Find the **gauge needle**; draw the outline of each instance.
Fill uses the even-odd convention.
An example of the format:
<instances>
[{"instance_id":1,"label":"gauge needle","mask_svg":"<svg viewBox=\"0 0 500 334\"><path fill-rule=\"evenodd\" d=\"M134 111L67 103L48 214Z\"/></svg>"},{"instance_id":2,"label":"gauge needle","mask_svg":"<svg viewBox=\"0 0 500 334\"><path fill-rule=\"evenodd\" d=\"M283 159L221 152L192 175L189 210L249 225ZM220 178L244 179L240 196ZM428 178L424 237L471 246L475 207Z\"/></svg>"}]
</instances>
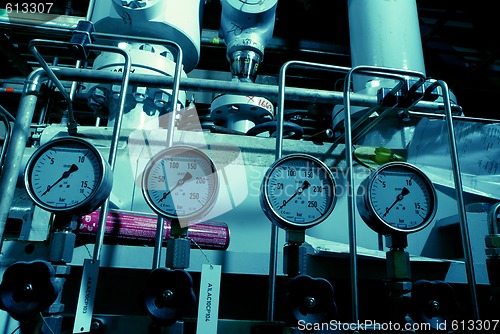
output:
<instances>
[{"instance_id":1,"label":"gauge needle","mask_svg":"<svg viewBox=\"0 0 500 334\"><path fill-rule=\"evenodd\" d=\"M285 206L296 196L300 194L311 185L306 179L303 183L289 199L283 203L283 205L278 208L278 210L282 209Z\"/></svg>"},{"instance_id":2,"label":"gauge needle","mask_svg":"<svg viewBox=\"0 0 500 334\"><path fill-rule=\"evenodd\" d=\"M388 214L391 209L408 194L411 192L405 187L404 187L401 192L401 193L397 195L396 199L392 205L390 207L386 208L386 210L383 216L384 217Z\"/></svg>"},{"instance_id":3,"label":"gauge needle","mask_svg":"<svg viewBox=\"0 0 500 334\"><path fill-rule=\"evenodd\" d=\"M74 164L72 164L68 170L64 172L63 173L61 177L51 185L47 186L47 189L41 194L42 196L49 192L52 188L62 180L68 177L69 177L70 174L78 170L78 166Z\"/></svg>"},{"instance_id":4,"label":"gauge needle","mask_svg":"<svg viewBox=\"0 0 500 334\"><path fill-rule=\"evenodd\" d=\"M184 177L178 180L175 186L168 191L169 192L164 193L162 197L159 201L160 202L164 200L170 193L178 187L184 184L184 183L192 178L192 174L188 172L184 175Z\"/></svg>"}]
</instances>

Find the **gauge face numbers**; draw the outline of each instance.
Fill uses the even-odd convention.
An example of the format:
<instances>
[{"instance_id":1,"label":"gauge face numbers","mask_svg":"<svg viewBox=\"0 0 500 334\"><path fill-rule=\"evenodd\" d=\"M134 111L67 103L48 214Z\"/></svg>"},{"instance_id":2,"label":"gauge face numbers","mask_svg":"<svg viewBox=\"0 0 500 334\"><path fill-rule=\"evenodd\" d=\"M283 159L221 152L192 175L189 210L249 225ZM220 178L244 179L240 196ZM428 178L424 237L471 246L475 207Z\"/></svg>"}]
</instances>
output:
<instances>
[{"instance_id":1,"label":"gauge face numbers","mask_svg":"<svg viewBox=\"0 0 500 334\"><path fill-rule=\"evenodd\" d=\"M158 214L163 217L190 220L199 219L213 207L218 193L219 184L217 170L211 159L204 153L190 146L174 146L158 153L146 165L143 177L142 187L144 196L149 206Z\"/></svg>"},{"instance_id":2,"label":"gauge face numbers","mask_svg":"<svg viewBox=\"0 0 500 334\"><path fill-rule=\"evenodd\" d=\"M434 218L437 206L435 189L432 183L424 173L414 166L406 163L398 162L386 164L380 167L369 179L368 188L364 190L358 189L366 192L366 198L369 210L373 212L373 216L369 215L363 215L371 221L366 223L379 233L388 234L394 232L412 233L420 230L426 227L431 221Z\"/></svg>"},{"instance_id":3,"label":"gauge face numbers","mask_svg":"<svg viewBox=\"0 0 500 334\"><path fill-rule=\"evenodd\" d=\"M25 183L27 191L34 202L45 210L56 213L72 213L84 214L94 211L109 195L112 185L111 175L108 165L97 150L90 143L79 138L68 137L56 139L41 146L32 156L27 164L25 172Z\"/></svg>"},{"instance_id":4,"label":"gauge face numbers","mask_svg":"<svg viewBox=\"0 0 500 334\"><path fill-rule=\"evenodd\" d=\"M268 170L263 180L261 192L261 206L265 213L272 222L278 226L287 229L305 229L318 224L328 217L335 205L336 200L335 191L335 183L333 175L327 166L315 157L304 154L291 154L275 162Z\"/></svg>"}]
</instances>

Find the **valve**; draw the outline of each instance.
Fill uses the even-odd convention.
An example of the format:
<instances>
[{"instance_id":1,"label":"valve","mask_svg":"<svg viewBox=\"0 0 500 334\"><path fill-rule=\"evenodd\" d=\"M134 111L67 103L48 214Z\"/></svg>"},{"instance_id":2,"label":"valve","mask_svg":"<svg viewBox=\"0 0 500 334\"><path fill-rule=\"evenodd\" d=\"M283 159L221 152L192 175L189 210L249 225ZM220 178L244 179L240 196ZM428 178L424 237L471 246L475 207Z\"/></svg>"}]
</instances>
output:
<instances>
[{"instance_id":1,"label":"valve","mask_svg":"<svg viewBox=\"0 0 500 334\"><path fill-rule=\"evenodd\" d=\"M288 292L286 297L288 306L293 316L296 321L302 321L306 323L323 323L333 319L336 315L337 310L334 298L334 290L331 284L326 279L320 278L313 278L307 275L299 275L290 279Z\"/></svg>"},{"instance_id":2,"label":"valve","mask_svg":"<svg viewBox=\"0 0 500 334\"><path fill-rule=\"evenodd\" d=\"M55 279L55 271L52 265L45 261L37 260L30 262L19 261L11 265L5 270L2 281L0 284L0 309L7 311L11 317L19 321L23 321L31 318L50 306L56 299L60 290Z\"/></svg>"},{"instance_id":3,"label":"valve","mask_svg":"<svg viewBox=\"0 0 500 334\"><path fill-rule=\"evenodd\" d=\"M149 275L146 284L146 288L144 292L144 303L149 314L157 323L163 326L168 326L172 325L182 317L192 310L195 305L196 299L193 289L193 282L190 274L184 270L178 269L156 268Z\"/></svg>"},{"instance_id":4,"label":"valve","mask_svg":"<svg viewBox=\"0 0 500 334\"><path fill-rule=\"evenodd\" d=\"M409 308L409 314L412 320L417 323L428 323L433 330L441 329L442 324L449 324L452 320L457 319L460 311L460 307L455 295L453 288L447 283L442 281L436 281L420 280L413 283Z\"/></svg>"}]
</instances>

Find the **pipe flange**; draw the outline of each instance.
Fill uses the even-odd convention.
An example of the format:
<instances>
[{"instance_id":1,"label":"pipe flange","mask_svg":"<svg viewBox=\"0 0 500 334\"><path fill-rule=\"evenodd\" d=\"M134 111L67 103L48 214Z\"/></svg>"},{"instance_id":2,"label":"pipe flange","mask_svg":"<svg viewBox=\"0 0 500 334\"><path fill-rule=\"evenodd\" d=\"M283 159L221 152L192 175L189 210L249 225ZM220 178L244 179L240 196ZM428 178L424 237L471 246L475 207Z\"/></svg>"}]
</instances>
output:
<instances>
[{"instance_id":1,"label":"pipe flange","mask_svg":"<svg viewBox=\"0 0 500 334\"><path fill-rule=\"evenodd\" d=\"M274 105L267 99L262 97L250 96L228 95L220 95L213 100L211 106L211 112L210 116L215 125L223 126L231 130L245 133L257 124L263 123L272 119L274 115Z\"/></svg>"}]
</instances>

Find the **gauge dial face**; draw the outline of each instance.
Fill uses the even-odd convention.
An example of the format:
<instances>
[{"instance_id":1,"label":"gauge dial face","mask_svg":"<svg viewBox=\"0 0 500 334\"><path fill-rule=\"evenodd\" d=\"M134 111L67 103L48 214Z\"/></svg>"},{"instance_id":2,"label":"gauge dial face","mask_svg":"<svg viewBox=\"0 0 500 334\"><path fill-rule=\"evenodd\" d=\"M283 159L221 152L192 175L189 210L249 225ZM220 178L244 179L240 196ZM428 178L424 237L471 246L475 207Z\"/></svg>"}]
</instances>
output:
<instances>
[{"instance_id":1,"label":"gauge dial face","mask_svg":"<svg viewBox=\"0 0 500 334\"><path fill-rule=\"evenodd\" d=\"M206 154L195 148L188 146L175 146L166 149L155 155L147 164L143 175L142 187L144 196L148 204L155 212L161 216L174 219L193 220L199 219L213 207L218 193L219 183L217 171L213 162Z\"/></svg>"},{"instance_id":2,"label":"gauge dial face","mask_svg":"<svg viewBox=\"0 0 500 334\"><path fill-rule=\"evenodd\" d=\"M336 200L335 191L335 183L333 175L327 166L315 157L304 154L291 154L277 161L270 167L265 176L262 184L261 199L261 205L268 218L277 226L287 229L305 229L318 224L328 217L335 205Z\"/></svg>"},{"instance_id":3,"label":"gauge dial face","mask_svg":"<svg viewBox=\"0 0 500 334\"><path fill-rule=\"evenodd\" d=\"M393 232L413 233L426 227L431 221L435 215L436 209L436 195L434 187L432 183L425 174L416 167L407 163L397 162L382 165L369 179L368 188L361 191L367 191L365 199L367 202L368 210L373 212L373 215L363 215L371 221L367 223L378 232L386 234Z\"/></svg>"},{"instance_id":4,"label":"gauge dial face","mask_svg":"<svg viewBox=\"0 0 500 334\"><path fill-rule=\"evenodd\" d=\"M98 208L109 195L112 186L111 173L107 163L93 145L79 138L69 137L67 138L59 138L42 145L32 156L27 164L25 172L25 184L28 193L35 203L47 211L58 213L62 212L84 214L91 212Z\"/></svg>"}]
</instances>

